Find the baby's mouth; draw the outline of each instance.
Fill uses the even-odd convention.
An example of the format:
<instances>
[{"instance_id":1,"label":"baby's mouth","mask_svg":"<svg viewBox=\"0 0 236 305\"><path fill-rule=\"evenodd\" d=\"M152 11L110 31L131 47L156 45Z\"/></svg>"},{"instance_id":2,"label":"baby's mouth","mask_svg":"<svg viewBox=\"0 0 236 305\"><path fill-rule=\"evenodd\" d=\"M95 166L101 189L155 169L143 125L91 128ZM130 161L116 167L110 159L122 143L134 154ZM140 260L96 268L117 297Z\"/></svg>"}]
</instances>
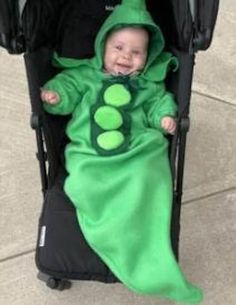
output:
<instances>
[{"instance_id":1,"label":"baby's mouth","mask_svg":"<svg viewBox=\"0 0 236 305\"><path fill-rule=\"evenodd\" d=\"M121 74L128 73L129 73L131 68L131 66L130 65L117 63L118 73L123 73Z\"/></svg>"},{"instance_id":2,"label":"baby's mouth","mask_svg":"<svg viewBox=\"0 0 236 305\"><path fill-rule=\"evenodd\" d=\"M125 69L129 69L132 67L130 65L122 64L118 63L117 66Z\"/></svg>"}]
</instances>

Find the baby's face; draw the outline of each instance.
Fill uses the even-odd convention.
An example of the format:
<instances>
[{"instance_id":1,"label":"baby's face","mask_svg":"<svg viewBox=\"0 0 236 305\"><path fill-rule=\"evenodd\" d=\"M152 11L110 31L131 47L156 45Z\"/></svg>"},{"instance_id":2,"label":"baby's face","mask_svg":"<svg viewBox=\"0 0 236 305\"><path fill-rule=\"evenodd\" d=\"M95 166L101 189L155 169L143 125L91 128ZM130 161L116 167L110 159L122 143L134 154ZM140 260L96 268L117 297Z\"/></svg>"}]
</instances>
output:
<instances>
[{"instance_id":1,"label":"baby's face","mask_svg":"<svg viewBox=\"0 0 236 305\"><path fill-rule=\"evenodd\" d=\"M143 69L145 65L147 57L148 42L149 38L146 30L141 28L134 28L130 27L118 30L111 34L108 38L105 45L104 62L104 67L107 72L114 75L120 75L118 74L128 75Z\"/></svg>"}]
</instances>

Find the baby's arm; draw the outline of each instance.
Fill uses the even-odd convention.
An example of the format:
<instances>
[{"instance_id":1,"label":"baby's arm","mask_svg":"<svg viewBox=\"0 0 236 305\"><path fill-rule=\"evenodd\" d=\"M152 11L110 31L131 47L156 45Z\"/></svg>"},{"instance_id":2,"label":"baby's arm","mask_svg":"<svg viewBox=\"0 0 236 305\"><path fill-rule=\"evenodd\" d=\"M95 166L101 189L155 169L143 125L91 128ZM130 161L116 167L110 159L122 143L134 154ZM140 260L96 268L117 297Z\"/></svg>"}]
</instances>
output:
<instances>
[{"instance_id":1,"label":"baby's arm","mask_svg":"<svg viewBox=\"0 0 236 305\"><path fill-rule=\"evenodd\" d=\"M177 110L177 107L174 101L173 95L170 92L166 91L164 83L159 83L156 87L154 92L152 92L152 96L151 100L147 103L146 111L148 120L151 127L159 129L161 129L166 132L172 134L174 133L176 129L176 125L175 118Z\"/></svg>"},{"instance_id":2,"label":"baby's arm","mask_svg":"<svg viewBox=\"0 0 236 305\"><path fill-rule=\"evenodd\" d=\"M58 74L53 78L46 83L41 90L41 98L43 102L43 106L46 111L52 114L66 115L71 114L74 110L76 106L81 100L81 93L82 87L78 80L78 71L74 69L67 69L62 72Z\"/></svg>"}]
</instances>

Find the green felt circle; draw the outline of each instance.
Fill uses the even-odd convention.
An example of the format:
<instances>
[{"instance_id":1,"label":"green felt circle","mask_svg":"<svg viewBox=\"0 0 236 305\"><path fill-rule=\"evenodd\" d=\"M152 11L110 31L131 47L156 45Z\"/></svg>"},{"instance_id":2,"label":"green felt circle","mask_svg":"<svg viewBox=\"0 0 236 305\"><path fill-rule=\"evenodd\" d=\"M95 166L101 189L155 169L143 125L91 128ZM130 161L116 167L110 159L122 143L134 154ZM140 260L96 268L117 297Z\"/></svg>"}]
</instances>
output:
<instances>
[{"instance_id":1,"label":"green felt circle","mask_svg":"<svg viewBox=\"0 0 236 305\"><path fill-rule=\"evenodd\" d=\"M119 107L130 103L131 99L131 95L129 91L126 89L124 85L120 84L114 84L107 88L104 93L104 99L105 103L114 106Z\"/></svg>"},{"instance_id":2,"label":"green felt circle","mask_svg":"<svg viewBox=\"0 0 236 305\"><path fill-rule=\"evenodd\" d=\"M123 134L119 131L108 131L103 133L98 136L97 141L98 145L105 150L110 150L118 148L124 141L125 139Z\"/></svg>"},{"instance_id":3,"label":"green felt circle","mask_svg":"<svg viewBox=\"0 0 236 305\"><path fill-rule=\"evenodd\" d=\"M95 122L102 128L106 130L118 129L122 124L123 122L122 116L119 111L114 108L110 106L103 106L99 108L98 108L94 116Z\"/></svg>"}]
</instances>

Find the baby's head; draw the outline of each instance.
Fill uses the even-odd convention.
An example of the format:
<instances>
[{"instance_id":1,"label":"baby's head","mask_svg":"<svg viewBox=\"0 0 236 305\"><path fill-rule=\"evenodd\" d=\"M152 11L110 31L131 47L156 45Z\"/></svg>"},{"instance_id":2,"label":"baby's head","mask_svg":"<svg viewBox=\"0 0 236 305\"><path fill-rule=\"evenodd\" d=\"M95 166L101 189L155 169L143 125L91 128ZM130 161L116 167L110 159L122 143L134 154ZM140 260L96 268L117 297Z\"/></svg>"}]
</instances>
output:
<instances>
[{"instance_id":1,"label":"baby's head","mask_svg":"<svg viewBox=\"0 0 236 305\"><path fill-rule=\"evenodd\" d=\"M109 73L113 75L117 75L121 74L125 75L129 75L142 70L145 65L148 53L149 34L144 28L140 27L125 27L113 31L109 34L106 40L104 54L104 69Z\"/></svg>"}]
</instances>

